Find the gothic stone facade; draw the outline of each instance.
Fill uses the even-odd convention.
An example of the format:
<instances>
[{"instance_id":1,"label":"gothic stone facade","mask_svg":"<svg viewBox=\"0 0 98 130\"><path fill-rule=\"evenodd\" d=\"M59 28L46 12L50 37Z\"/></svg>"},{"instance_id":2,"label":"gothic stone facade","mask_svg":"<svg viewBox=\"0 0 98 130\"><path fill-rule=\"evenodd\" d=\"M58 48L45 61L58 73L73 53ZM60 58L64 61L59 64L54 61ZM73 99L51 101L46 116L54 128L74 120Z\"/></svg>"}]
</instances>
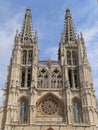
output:
<instances>
[{"instance_id":1,"label":"gothic stone facade","mask_svg":"<svg viewBox=\"0 0 98 130\"><path fill-rule=\"evenodd\" d=\"M83 38L82 33L77 36L74 29L72 18L71 14L69 9L66 10L64 30L62 34L58 49L58 61L49 60L45 61L40 61L38 58L38 42L37 33L32 31L32 20L30 8L26 10L26 11L22 29L21 33L16 32L14 43L14 47L12 52L12 56L10 61L10 65L8 67L8 73L7 77L6 86L4 90L3 105L0 109L0 129L3 130L98 130L97 126L98 124L98 113L96 105L96 100L95 93L93 88L93 84L91 70L90 66L88 62L87 56L84 39Z\"/></svg>"}]
</instances>

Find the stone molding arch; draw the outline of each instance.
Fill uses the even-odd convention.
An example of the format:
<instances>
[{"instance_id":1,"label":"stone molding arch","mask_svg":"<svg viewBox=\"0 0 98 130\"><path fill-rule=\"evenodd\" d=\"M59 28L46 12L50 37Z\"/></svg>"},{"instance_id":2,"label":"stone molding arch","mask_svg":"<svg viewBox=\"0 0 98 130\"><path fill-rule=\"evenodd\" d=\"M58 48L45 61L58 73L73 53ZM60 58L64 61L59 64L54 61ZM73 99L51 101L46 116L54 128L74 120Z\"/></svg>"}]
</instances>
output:
<instances>
[{"instance_id":1,"label":"stone molding arch","mask_svg":"<svg viewBox=\"0 0 98 130\"><path fill-rule=\"evenodd\" d=\"M50 127L51 128L46 129L49 130L54 130L54 129Z\"/></svg>"},{"instance_id":2,"label":"stone molding arch","mask_svg":"<svg viewBox=\"0 0 98 130\"><path fill-rule=\"evenodd\" d=\"M23 94L23 95L20 96L17 101L19 102L24 99L25 100L29 103L29 99L28 96Z\"/></svg>"},{"instance_id":3,"label":"stone molding arch","mask_svg":"<svg viewBox=\"0 0 98 130\"><path fill-rule=\"evenodd\" d=\"M82 103L80 98L75 96L75 97L72 98L72 103L75 102L77 102Z\"/></svg>"},{"instance_id":4,"label":"stone molding arch","mask_svg":"<svg viewBox=\"0 0 98 130\"><path fill-rule=\"evenodd\" d=\"M38 100L36 104L38 106L41 102L43 100L46 98L50 97L53 98L58 102L59 102L59 103L63 108L64 105L61 99L56 95L52 93L47 93L44 95L39 99Z\"/></svg>"},{"instance_id":5,"label":"stone molding arch","mask_svg":"<svg viewBox=\"0 0 98 130\"><path fill-rule=\"evenodd\" d=\"M62 116L63 115L63 111L64 107L63 103L61 99L58 99L60 98L55 95L51 93L46 93L48 94L43 95L37 102L36 104L37 110L40 114L41 115L46 115L50 116L55 115Z\"/></svg>"}]
</instances>

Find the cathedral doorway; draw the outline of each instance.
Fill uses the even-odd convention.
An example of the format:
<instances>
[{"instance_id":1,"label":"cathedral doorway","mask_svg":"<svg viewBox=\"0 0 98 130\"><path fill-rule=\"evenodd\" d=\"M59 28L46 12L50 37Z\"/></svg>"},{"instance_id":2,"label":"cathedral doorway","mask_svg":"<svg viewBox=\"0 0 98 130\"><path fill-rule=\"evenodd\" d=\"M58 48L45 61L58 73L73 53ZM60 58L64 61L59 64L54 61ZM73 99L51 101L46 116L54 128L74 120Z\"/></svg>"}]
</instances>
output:
<instances>
[{"instance_id":1,"label":"cathedral doorway","mask_svg":"<svg viewBox=\"0 0 98 130\"><path fill-rule=\"evenodd\" d=\"M46 130L53 130L55 129L49 128Z\"/></svg>"}]
</instances>

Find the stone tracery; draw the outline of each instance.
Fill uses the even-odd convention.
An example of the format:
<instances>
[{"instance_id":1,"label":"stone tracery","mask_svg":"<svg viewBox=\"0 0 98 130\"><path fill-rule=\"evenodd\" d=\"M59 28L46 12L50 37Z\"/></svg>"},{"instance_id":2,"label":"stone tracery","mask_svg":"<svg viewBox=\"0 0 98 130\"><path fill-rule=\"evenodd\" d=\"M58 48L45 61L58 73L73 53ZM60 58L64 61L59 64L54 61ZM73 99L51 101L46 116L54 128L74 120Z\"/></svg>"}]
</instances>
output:
<instances>
[{"instance_id":1,"label":"stone tracery","mask_svg":"<svg viewBox=\"0 0 98 130\"><path fill-rule=\"evenodd\" d=\"M62 88L62 76L60 71L56 69L55 68L52 72L50 71L52 73L50 73L45 69L43 69L39 71L38 78L38 88L52 88L50 89L55 88Z\"/></svg>"},{"instance_id":2,"label":"stone tracery","mask_svg":"<svg viewBox=\"0 0 98 130\"><path fill-rule=\"evenodd\" d=\"M44 100L41 104L41 108L43 113L47 115L53 115L57 113L59 109L59 106L57 102L53 99L49 99L51 98Z\"/></svg>"},{"instance_id":3,"label":"stone tracery","mask_svg":"<svg viewBox=\"0 0 98 130\"><path fill-rule=\"evenodd\" d=\"M38 89L39 87L42 88L46 88L44 87L48 88L48 73L46 69L42 69L39 73L38 78Z\"/></svg>"}]
</instances>

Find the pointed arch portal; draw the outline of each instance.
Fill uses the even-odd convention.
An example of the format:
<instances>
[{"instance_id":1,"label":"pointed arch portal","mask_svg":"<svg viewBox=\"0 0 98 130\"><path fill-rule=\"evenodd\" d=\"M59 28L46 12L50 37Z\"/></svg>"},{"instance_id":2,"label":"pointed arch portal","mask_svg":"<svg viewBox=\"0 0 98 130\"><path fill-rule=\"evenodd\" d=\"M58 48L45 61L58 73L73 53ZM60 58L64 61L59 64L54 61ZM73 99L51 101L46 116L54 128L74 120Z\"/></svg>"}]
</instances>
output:
<instances>
[{"instance_id":1,"label":"pointed arch portal","mask_svg":"<svg viewBox=\"0 0 98 130\"><path fill-rule=\"evenodd\" d=\"M53 130L55 129L49 128L46 130Z\"/></svg>"}]
</instances>

